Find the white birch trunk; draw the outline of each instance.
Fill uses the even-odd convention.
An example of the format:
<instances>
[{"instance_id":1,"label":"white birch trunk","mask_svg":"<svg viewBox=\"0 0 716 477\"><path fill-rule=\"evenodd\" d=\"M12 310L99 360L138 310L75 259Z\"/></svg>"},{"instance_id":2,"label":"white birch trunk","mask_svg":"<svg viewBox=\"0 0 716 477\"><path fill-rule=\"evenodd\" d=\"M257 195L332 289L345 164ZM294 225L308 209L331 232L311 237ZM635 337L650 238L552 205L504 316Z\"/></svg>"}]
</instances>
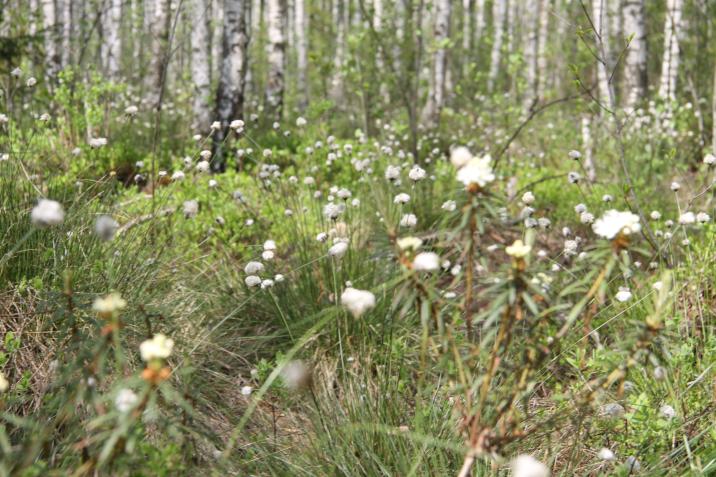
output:
<instances>
[{"instance_id":1,"label":"white birch trunk","mask_svg":"<svg viewBox=\"0 0 716 477\"><path fill-rule=\"evenodd\" d=\"M169 0L157 0L152 2L153 12L151 23L150 37L151 43L151 56L149 72L147 76L148 99L151 107L157 107L164 77L166 46L169 31Z\"/></svg>"},{"instance_id":2,"label":"white birch trunk","mask_svg":"<svg viewBox=\"0 0 716 477\"><path fill-rule=\"evenodd\" d=\"M220 74L217 92L217 113L218 119L221 123L221 129L214 134L214 159L211 167L216 171L225 171L225 162L222 149L223 141L229 129L230 121L243 117L245 79L247 64L247 50L249 42L246 0L224 0L224 22L222 38L222 62L220 66Z\"/></svg>"},{"instance_id":3,"label":"white birch trunk","mask_svg":"<svg viewBox=\"0 0 716 477\"><path fill-rule=\"evenodd\" d=\"M593 0L593 4L592 21L594 26L598 44L597 53L600 59L597 63L597 80L599 100L605 107L610 108L609 74L610 76L609 61L609 38L608 23L606 15L607 10L606 5L607 0Z\"/></svg>"},{"instance_id":4,"label":"white birch trunk","mask_svg":"<svg viewBox=\"0 0 716 477\"><path fill-rule=\"evenodd\" d=\"M43 20L45 55L45 69L48 80L53 80L61 68L61 60L57 35L57 13L54 0L41 0Z\"/></svg>"},{"instance_id":5,"label":"white birch trunk","mask_svg":"<svg viewBox=\"0 0 716 477\"><path fill-rule=\"evenodd\" d=\"M514 52L517 35L517 25L521 18L520 13L520 3L516 1L512 1L506 0L508 4L505 29L506 33L506 40L507 42L505 50L509 56Z\"/></svg>"},{"instance_id":6,"label":"white birch trunk","mask_svg":"<svg viewBox=\"0 0 716 477\"><path fill-rule=\"evenodd\" d=\"M645 96L647 85L647 49L644 4L644 0L625 0L623 4L624 32L626 39L631 38L625 58L624 85L624 103L627 110L632 110Z\"/></svg>"},{"instance_id":7,"label":"white birch trunk","mask_svg":"<svg viewBox=\"0 0 716 477\"><path fill-rule=\"evenodd\" d=\"M538 47L537 54L537 98L540 99L544 97L548 84L547 80L549 76L548 71L548 67L549 61L547 49L549 36L550 19L552 11L552 4L551 0L542 0L540 5L539 22Z\"/></svg>"},{"instance_id":8,"label":"white birch trunk","mask_svg":"<svg viewBox=\"0 0 716 477\"><path fill-rule=\"evenodd\" d=\"M344 98L343 85L343 66L345 59L345 45L346 15L344 11L347 7L345 0L334 0L332 7L332 16L335 27L335 55L333 63L333 70L330 81L329 90L329 96L334 104L341 106Z\"/></svg>"},{"instance_id":9,"label":"white birch trunk","mask_svg":"<svg viewBox=\"0 0 716 477\"><path fill-rule=\"evenodd\" d=\"M286 10L286 0L267 0L268 32L268 76L265 93L265 97L268 113L272 116L271 119L280 120L283 106L283 100L285 85L285 70L286 58L285 54L286 40L285 26Z\"/></svg>"},{"instance_id":10,"label":"white birch trunk","mask_svg":"<svg viewBox=\"0 0 716 477\"><path fill-rule=\"evenodd\" d=\"M525 66L526 69L525 74L526 83L523 104L523 112L528 112L537 97L538 85L538 64L539 42L539 22L540 0L526 0L525 5L525 16L524 20L526 29L525 42L523 47Z\"/></svg>"},{"instance_id":11,"label":"white birch trunk","mask_svg":"<svg viewBox=\"0 0 716 477\"><path fill-rule=\"evenodd\" d=\"M217 71L221 68L223 51L222 46L222 39L224 20L224 0L207 0L211 1L211 8L209 17L210 35L210 71Z\"/></svg>"},{"instance_id":12,"label":"white birch trunk","mask_svg":"<svg viewBox=\"0 0 716 477\"><path fill-rule=\"evenodd\" d=\"M475 3L475 45L477 45L484 33L486 26L485 4L485 0L476 0Z\"/></svg>"},{"instance_id":13,"label":"white birch trunk","mask_svg":"<svg viewBox=\"0 0 716 477\"><path fill-rule=\"evenodd\" d=\"M302 111L307 107L309 95L307 75L308 67L308 17L305 8L306 5L305 0L295 0L295 14L296 18L295 23L296 45L297 67L297 87L299 98L299 107Z\"/></svg>"},{"instance_id":14,"label":"white birch trunk","mask_svg":"<svg viewBox=\"0 0 716 477\"><path fill-rule=\"evenodd\" d=\"M716 156L716 64L714 67L713 90L712 103L712 153Z\"/></svg>"},{"instance_id":15,"label":"white birch trunk","mask_svg":"<svg viewBox=\"0 0 716 477\"><path fill-rule=\"evenodd\" d=\"M57 0L55 6L59 25L58 26L58 31L60 47L60 62L63 67L69 65L71 61L71 55L72 51L71 47L72 27L72 0Z\"/></svg>"},{"instance_id":16,"label":"white birch trunk","mask_svg":"<svg viewBox=\"0 0 716 477\"><path fill-rule=\"evenodd\" d=\"M211 74L211 51L210 30L211 4L202 0L192 0L190 7L192 27L191 42L191 70L193 86L193 108L195 125L200 131L204 132L208 130L211 120L211 116L209 104L210 98Z\"/></svg>"},{"instance_id":17,"label":"white birch trunk","mask_svg":"<svg viewBox=\"0 0 716 477\"><path fill-rule=\"evenodd\" d=\"M108 76L114 80L118 77L120 71L121 49L121 37L120 33L122 13L122 0L109 0L105 5L103 20L105 31L104 39L106 46L104 62Z\"/></svg>"},{"instance_id":18,"label":"white birch trunk","mask_svg":"<svg viewBox=\"0 0 716 477\"><path fill-rule=\"evenodd\" d=\"M680 59L679 44L679 36L681 32L681 21L683 0L667 0L667 7L664 31L664 52L662 62L661 78L659 92L659 96L667 101L674 101L676 97L676 86Z\"/></svg>"},{"instance_id":19,"label":"white birch trunk","mask_svg":"<svg viewBox=\"0 0 716 477\"><path fill-rule=\"evenodd\" d=\"M609 32L612 38L615 39L615 44L619 46L622 34L623 20L621 15L622 11L622 0L609 0L607 4L609 24ZM618 51L612 51L612 55L618 54Z\"/></svg>"},{"instance_id":20,"label":"white birch trunk","mask_svg":"<svg viewBox=\"0 0 716 477\"><path fill-rule=\"evenodd\" d=\"M29 19L29 33L34 36L38 30L38 13L40 9L38 4L39 0L30 0L29 5L30 10Z\"/></svg>"},{"instance_id":21,"label":"white birch trunk","mask_svg":"<svg viewBox=\"0 0 716 477\"><path fill-rule=\"evenodd\" d=\"M473 19L472 14L472 0L462 0L463 9L462 28L462 47L464 51L466 56L470 54L471 50L472 40L472 23Z\"/></svg>"},{"instance_id":22,"label":"white birch trunk","mask_svg":"<svg viewBox=\"0 0 716 477\"><path fill-rule=\"evenodd\" d=\"M488 85L488 91L492 92L499 73L502 56L502 48L504 36L505 19L507 15L508 4L507 0L494 0L493 5L493 12L494 34L488 78L487 87Z\"/></svg>"},{"instance_id":23,"label":"white birch trunk","mask_svg":"<svg viewBox=\"0 0 716 477\"><path fill-rule=\"evenodd\" d=\"M445 46L445 41L449 36L451 9L450 0L438 0L436 7L433 41L437 46L433 55L432 76L429 83L430 87L428 94L428 99L423 112L423 121L431 125L435 125L439 120L440 113L445 103L446 81L448 67L447 60L447 50Z\"/></svg>"}]
</instances>

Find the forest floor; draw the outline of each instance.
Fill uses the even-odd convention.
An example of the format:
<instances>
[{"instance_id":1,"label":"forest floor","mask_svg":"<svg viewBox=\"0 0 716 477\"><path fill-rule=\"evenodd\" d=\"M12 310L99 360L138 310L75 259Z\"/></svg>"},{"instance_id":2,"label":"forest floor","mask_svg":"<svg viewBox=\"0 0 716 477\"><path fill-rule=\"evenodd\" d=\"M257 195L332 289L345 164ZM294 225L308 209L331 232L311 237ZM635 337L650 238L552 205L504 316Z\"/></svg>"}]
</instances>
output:
<instances>
[{"instance_id":1,"label":"forest floor","mask_svg":"<svg viewBox=\"0 0 716 477\"><path fill-rule=\"evenodd\" d=\"M153 112L126 113L124 103L109 115L112 136L89 145L72 140L71 116L3 123L3 146L10 155L0 162L0 277L5 285L0 300L0 332L3 338L0 446L4 475L343 475L505 475L527 476L560 475L707 475L716 472L714 290L713 161L693 148L693 161L674 167L672 151L692 148L688 131L625 130L625 138L604 134L583 145L576 116L557 108L541 114L505 145L519 123L479 127L487 118L450 116L437 130L421 132L414 145L400 123L379 124L372 134L332 135L330 116L319 114L273 126L251 121L232 130L223 144L228 154L226 173L211 174L212 136L172 133L173 148L159 141L147 152ZM639 113L657 119L659 108ZM685 118L694 113L685 107L675 112Z\"/></svg>"}]
</instances>

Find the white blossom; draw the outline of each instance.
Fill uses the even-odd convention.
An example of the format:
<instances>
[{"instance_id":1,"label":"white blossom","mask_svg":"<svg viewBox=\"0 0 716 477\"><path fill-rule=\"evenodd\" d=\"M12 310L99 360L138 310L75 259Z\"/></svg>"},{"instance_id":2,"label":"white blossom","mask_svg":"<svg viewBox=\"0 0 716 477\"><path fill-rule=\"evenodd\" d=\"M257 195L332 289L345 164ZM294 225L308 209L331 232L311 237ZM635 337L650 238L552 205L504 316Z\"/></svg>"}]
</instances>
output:
<instances>
[{"instance_id":1,"label":"white blossom","mask_svg":"<svg viewBox=\"0 0 716 477\"><path fill-rule=\"evenodd\" d=\"M375 295L369 291L356 289L351 287L345 289L341 296L341 303L355 318L359 318L366 312L375 306Z\"/></svg>"},{"instance_id":2,"label":"white blossom","mask_svg":"<svg viewBox=\"0 0 716 477\"><path fill-rule=\"evenodd\" d=\"M62 205L58 202L47 199L40 199L37 205L32 209L31 216L31 220L34 225L43 227L60 225L64 220L65 214Z\"/></svg>"}]
</instances>

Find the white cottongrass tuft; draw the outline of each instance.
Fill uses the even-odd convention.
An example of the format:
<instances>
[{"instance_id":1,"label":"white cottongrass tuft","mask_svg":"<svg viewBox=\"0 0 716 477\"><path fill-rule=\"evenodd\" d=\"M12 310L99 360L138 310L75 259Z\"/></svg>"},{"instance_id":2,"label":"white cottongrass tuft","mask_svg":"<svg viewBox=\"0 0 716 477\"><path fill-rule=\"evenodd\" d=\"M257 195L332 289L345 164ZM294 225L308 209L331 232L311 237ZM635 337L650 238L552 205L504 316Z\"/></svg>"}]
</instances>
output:
<instances>
[{"instance_id":1,"label":"white cottongrass tuft","mask_svg":"<svg viewBox=\"0 0 716 477\"><path fill-rule=\"evenodd\" d=\"M192 218L196 216L198 212L199 208L199 204L197 200L190 200L183 203L183 211L185 218Z\"/></svg>"},{"instance_id":2,"label":"white cottongrass tuft","mask_svg":"<svg viewBox=\"0 0 716 477\"><path fill-rule=\"evenodd\" d=\"M352 314L354 318L359 318L367 311L375 307L375 295L369 291L365 290L361 290L350 287L345 289L341 296L341 304Z\"/></svg>"},{"instance_id":3,"label":"white cottongrass tuft","mask_svg":"<svg viewBox=\"0 0 716 477\"><path fill-rule=\"evenodd\" d=\"M339 241L329 248L328 255L339 259L343 257L346 253L348 249L349 245L346 241Z\"/></svg>"},{"instance_id":4,"label":"white cottongrass tuft","mask_svg":"<svg viewBox=\"0 0 716 477\"><path fill-rule=\"evenodd\" d=\"M32 209L31 216L31 220L34 225L44 227L60 225L64 220L65 214L62 205L58 202L47 199L40 199L37 205Z\"/></svg>"},{"instance_id":5,"label":"white cottongrass tuft","mask_svg":"<svg viewBox=\"0 0 716 477\"><path fill-rule=\"evenodd\" d=\"M611 461L615 460L616 457L613 451L607 448L602 448L598 453L598 458L605 461Z\"/></svg>"},{"instance_id":6,"label":"white cottongrass tuft","mask_svg":"<svg viewBox=\"0 0 716 477\"><path fill-rule=\"evenodd\" d=\"M620 302L624 302L628 301L632 298L632 294L628 287L620 287L618 292L616 293L615 298Z\"/></svg>"},{"instance_id":7,"label":"white cottongrass tuft","mask_svg":"<svg viewBox=\"0 0 716 477\"><path fill-rule=\"evenodd\" d=\"M113 239L120 225L111 217L107 215L100 215L95 222L95 233L101 240L105 241L109 241Z\"/></svg>"},{"instance_id":8,"label":"white cottongrass tuft","mask_svg":"<svg viewBox=\"0 0 716 477\"><path fill-rule=\"evenodd\" d=\"M453 200L448 200L441 205L441 209L445 210L449 212L453 212L456 208L456 202Z\"/></svg>"},{"instance_id":9,"label":"white cottongrass tuft","mask_svg":"<svg viewBox=\"0 0 716 477\"><path fill-rule=\"evenodd\" d=\"M682 213L679 217L679 224L684 225L688 225L692 224L696 222L696 217L694 213L692 212L684 212L686 213Z\"/></svg>"},{"instance_id":10,"label":"white cottongrass tuft","mask_svg":"<svg viewBox=\"0 0 716 477\"><path fill-rule=\"evenodd\" d=\"M440 261L439 257L436 253L432 252L422 252L417 254L413 260L412 269L416 271L422 271L431 272L436 271L440 269Z\"/></svg>"},{"instance_id":11,"label":"white cottongrass tuft","mask_svg":"<svg viewBox=\"0 0 716 477\"><path fill-rule=\"evenodd\" d=\"M406 193L399 193L394 197L394 201L392 201L396 204L405 204L409 202L410 200L410 195Z\"/></svg>"},{"instance_id":12,"label":"white cottongrass tuft","mask_svg":"<svg viewBox=\"0 0 716 477\"><path fill-rule=\"evenodd\" d=\"M264 270L264 266L261 262L255 261L249 261L244 268L244 272L248 275L254 275Z\"/></svg>"},{"instance_id":13,"label":"white cottongrass tuft","mask_svg":"<svg viewBox=\"0 0 716 477\"><path fill-rule=\"evenodd\" d=\"M417 223L417 217L413 214L404 214L401 219L400 222L400 226L405 227L414 227Z\"/></svg>"},{"instance_id":14,"label":"white cottongrass tuft","mask_svg":"<svg viewBox=\"0 0 716 477\"><path fill-rule=\"evenodd\" d=\"M520 455L511 461L512 477L549 477L550 472L546 465L529 455Z\"/></svg>"},{"instance_id":15,"label":"white cottongrass tuft","mask_svg":"<svg viewBox=\"0 0 716 477\"><path fill-rule=\"evenodd\" d=\"M659 414L663 417L668 420L670 420L676 417L676 413L675 409L671 406L667 404L665 404L661 406L659 410Z\"/></svg>"},{"instance_id":16,"label":"white cottongrass tuft","mask_svg":"<svg viewBox=\"0 0 716 477\"><path fill-rule=\"evenodd\" d=\"M301 360L294 360L287 363L280 372L284 385L292 390L296 390L304 388L310 384L311 378L311 374L309 369L305 363Z\"/></svg>"},{"instance_id":17,"label":"white cottongrass tuft","mask_svg":"<svg viewBox=\"0 0 716 477\"><path fill-rule=\"evenodd\" d=\"M408 173L408 177L412 180L416 182L424 179L427 175L426 171L416 164Z\"/></svg>"},{"instance_id":18,"label":"white cottongrass tuft","mask_svg":"<svg viewBox=\"0 0 716 477\"><path fill-rule=\"evenodd\" d=\"M119 390L115 398L115 408L121 413L126 413L132 409L138 401L138 397L135 392L128 388L124 388Z\"/></svg>"}]
</instances>

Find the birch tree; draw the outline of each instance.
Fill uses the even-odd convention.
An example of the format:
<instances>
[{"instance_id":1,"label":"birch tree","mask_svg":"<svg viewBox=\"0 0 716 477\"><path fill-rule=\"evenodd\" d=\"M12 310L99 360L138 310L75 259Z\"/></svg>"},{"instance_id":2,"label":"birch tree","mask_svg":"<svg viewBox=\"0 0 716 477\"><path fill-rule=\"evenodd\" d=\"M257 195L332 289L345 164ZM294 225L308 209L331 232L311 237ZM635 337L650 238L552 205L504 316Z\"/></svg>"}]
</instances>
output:
<instances>
[{"instance_id":1,"label":"birch tree","mask_svg":"<svg viewBox=\"0 0 716 477\"><path fill-rule=\"evenodd\" d=\"M462 0L463 11L462 26L462 47L467 57L471 53L473 38L472 32L473 28L472 5L472 0Z\"/></svg>"},{"instance_id":2,"label":"birch tree","mask_svg":"<svg viewBox=\"0 0 716 477\"><path fill-rule=\"evenodd\" d=\"M169 35L170 7L170 0L157 0L149 2L153 13L150 24L151 44L151 56L149 73L146 77L148 82L147 86L148 90L148 99L152 107L157 107L161 90L163 86L165 64L167 52L165 51Z\"/></svg>"},{"instance_id":3,"label":"birch tree","mask_svg":"<svg viewBox=\"0 0 716 477\"><path fill-rule=\"evenodd\" d=\"M713 82L712 103L712 153L716 156L716 63L714 66Z\"/></svg>"},{"instance_id":4,"label":"birch tree","mask_svg":"<svg viewBox=\"0 0 716 477\"><path fill-rule=\"evenodd\" d=\"M474 33L475 37L474 40L476 45L481 39L486 27L485 6L486 0L475 0L475 13L474 11L475 21Z\"/></svg>"},{"instance_id":5,"label":"birch tree","mask_svg":"<svg viewBox=\"0 0 716 477\"><path fill-rule=\"evenodd\" d=\"M606 0L593 0L592 22L594 26L598 44L601 45L597 52L599 59L597 62L597 81L599 97L602 104L609 107L611 100L609 86L609 39L608 22L606 16Z\"/></svg>"},{"instance_id":6,"label":"birch tree","mask_svg":"<svg viewBox=\"0 0 716 477\"><path fill-rule=\"evenodd\" d=\"M525 42L523 46L525 66L526 70L525 76L526 82L523 106L523 111L528 111L532 106L537 97L538 85L538 76L539 20L540 0L526 0L525 5L525 25L526 29Z\"/></svg>"},{"instance_id":7,"label":"birch tree","mask_svg":"<svg viewBox=\"0 0 716 477\"><path fill-rule=\"evenodd\" d=\"M502 49L504 33L505 21L507 14L508 4L507 0L493 0L493 12L494 34L490 63L490 68L488 76L488 91L492 92L499 72L502 56Z\"/></svg>"},{"instance_id":8,"label":"birch tree","mask_svg":"<svg viewBox=\"0 0 716 477\"><path fill-rule=\"evenodd\" d=\"M191 43L191 73L193 85L193 108L195 124L201 131L206 131L211 121L209 102L211 79L210 61L211 57L210 23L211 13L210 4L202 0L192 0L190 6L192 26Z\"/></svg>"},{"instance_id":9,"label":"birch tree","mask_svg":"<svg viewBox=\"0 0 716 477\"><path fill-rule=\"evenodd\" d=\"M669 101L674 101L676 97L675 94L680 59L679 46L679 38L681 31L681 23L683 0L667 0L667 6L665 23L664 28L664 51L662 61L661 77L659 91L659 96L663 99Z\"/></svg>"},{"instance_id":10,"label":"birch tree","mask_svg":"<svg viewBox=\"0 0 716 477\"><path fill-rule=\"evenodd\" d=\"M450 0L438 0L436 7L437 9L435 17L434 32L434 36L435 50L433 56L433 61L429 86L428 99L423 112L423 121L433 125L437 123L445 101L447 68L447 47L446 42L449 37L451 6Z\"/></svg>"},{"instance_id":11,"label":"birch tree","mask_svg":"<svg viewBox=\"0 0 716 477\"><path fill-rule=\"evenodd\" d=\"M295 27L297 66L297 88L299 96L299 109L304 110L308 102L309 95L307 74L308 66L308 17L305 7L306 5L305 0L295 0Z\"/></svg>"},{"instance_id":12,"label":"birch tree","mask_svg":"<svg viewBox=\"0 0 716 477\"><path fill-rule=\"evenodd\" d=\"M105 9L102 13L102 21L104 33L103 51L102 60L108 77L116 79L120 72L121 40L120 30L122 14L122 0L108 0Z\"/></svg>"},{"instance_id":13,"label":"birch tree","mask_svg":"<svg viewBox=\"0 0 716 477\"><path fill-rule=\"evenodd\" d=\"M623 96L625 107L629 109L633 108L644 98L647 87L647 49L644 4L644 0L624 0L623 7L624 29L625 36L630 39L625 57L624 88Z\"/></svg>"},{"instance_id":14,"label":"birch tree","mask_svg":"<svg viewBox=\"0 0 716 477\"><path fill-rule=\"evenodd\" d=\"M286 44L285 22L286 14L286 0L267 0L268 28L268 75L265 93L265 106L270 118L278 120L281 118L283 105L285 84Z\"/></svg>"},{"instance_id":15,"label":"birch tree","mask_svg":"<svg viewBox=\"0 0 716 477\"><path fill-rule=\"evenodd\" d=\"M334 0L331 13L335 27L335 54L333 64L333 69L330 81L329 90L329 96L333 103L340 106L344 98L343 82L343 67L345 60L345 34L347 26L346 13L347 8L345 0Z\"/></svg>"},{"instance_id":16,"label":"birch tree","mask_svg":"<svg viewBox=\"0 0 716 477\"><path fill-rule=\"evenodd\" d=\"M54 0L41 0L42 14L44 34L45 60L45 69L47 77L50 82L54 79L61 68L61 53L59 48L58 35L58 26L56 6Z\"/></svg>"},{"instance_id":17,"label":"birch tree","mask_svg":"<svg viewBox=\"0 0 716 477\"><path fill-rule=\"evenodd\" d=\"M212 170L224 172L226 163L223 152L223 144L229 129L230 121L243 118L244 94L245 80L247 64L247 51L249 43L246 0L224 0L224 21L222 39L222 57L217 95L217 108L216 115L221 124L221 128L214 134L214 152L212 164Z\"/></svg>"},{"instance_id":18,"label":"birch tree","mask_svg":"<svg viewBox=\"0 0 716 477\"><path fill-rule=\"evenodd\" d=\"M72 10L77 7L76 2L74 2L74 8L72 0L57 0L55 7L57 11L58 23L58 34L60 38L60 43L59 47L61 48L60 61L62 67L69 65L71 61L72 46L71 42L72 38L73 19Z\"/></svg>"},{"instance_id":19,"label":"birch tree","mask_svg":"<svg viewBox=\"0 0 716 477\"><path fill-rule=\"evenodd\" d=\"M547 86L548 68L549 61L547 48L549 36L550 16L552 8L552 4L551 0L541 0L539 18L538 46L537 55L537 98L540 99L544 96Z\"/></svg>"}]
</instances>

